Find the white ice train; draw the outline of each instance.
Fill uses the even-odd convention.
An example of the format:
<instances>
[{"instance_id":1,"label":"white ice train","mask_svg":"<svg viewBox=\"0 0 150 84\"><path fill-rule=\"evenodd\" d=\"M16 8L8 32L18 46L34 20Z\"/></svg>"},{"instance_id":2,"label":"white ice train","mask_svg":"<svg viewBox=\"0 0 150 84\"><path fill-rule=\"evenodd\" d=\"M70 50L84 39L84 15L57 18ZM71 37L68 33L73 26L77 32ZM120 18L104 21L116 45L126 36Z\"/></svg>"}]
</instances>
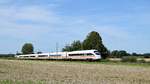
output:
<instances>
[{"instance_id":1,"label":"white ice train","mask_svg":"<svg viewBox=\"0 0 150 84\"><path fill-rule=\"evenodd\" d=\"M99 52L96 50L81 50L79 51L65 52L60 52L48 53L34 54L19 55L16 55L16 58L23 59L67 59L82 60L97 60L101 59L101 55L100 52Z\"/></svg>"}]
</instances>

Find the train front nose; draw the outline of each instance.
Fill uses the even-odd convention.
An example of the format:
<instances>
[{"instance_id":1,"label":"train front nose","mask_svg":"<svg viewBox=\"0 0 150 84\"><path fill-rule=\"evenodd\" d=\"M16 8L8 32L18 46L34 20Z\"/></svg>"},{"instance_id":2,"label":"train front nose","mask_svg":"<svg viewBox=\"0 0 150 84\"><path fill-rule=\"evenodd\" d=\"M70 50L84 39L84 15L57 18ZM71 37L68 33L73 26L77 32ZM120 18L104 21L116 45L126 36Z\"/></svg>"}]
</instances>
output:
<instances>
[{"instance_id":1,"label":"train front nose","mask_svg":"<svg viewBox=\"0 0 150 84\"><path fill-rule=\"evenodd\" d=\"M96 59L101 59L101 55L96 55Z\"/></svg>"},{"instance_id":2,"label":"train front nose","mask_svg":"<svg viewBox=\"0 0 150 84\"><path fill-rule=\"evenodd\" d=\"M96 55L96 59L101 59L101 55L98 51L94 51L95 55Z\"/></svg>"}]
</instances>

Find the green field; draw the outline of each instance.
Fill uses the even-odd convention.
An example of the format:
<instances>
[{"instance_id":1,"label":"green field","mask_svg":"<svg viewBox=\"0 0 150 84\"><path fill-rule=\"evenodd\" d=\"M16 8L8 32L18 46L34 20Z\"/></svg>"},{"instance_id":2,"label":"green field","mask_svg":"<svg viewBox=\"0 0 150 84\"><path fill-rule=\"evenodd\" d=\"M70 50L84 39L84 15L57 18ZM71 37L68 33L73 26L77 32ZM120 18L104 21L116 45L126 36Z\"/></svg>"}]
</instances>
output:
<instances>
[{"instance_id":1,"label":"green field","mask_svg":"<svg viewBox=\"0 0 150 84\"><path fill-rule=\"evenodd\" d=\"M0 84L150 84L150 67L146 65L146 66L141 65L137 66L133 66L134 64L131 64L132 65L131 67L130 64L128 64L120 63L112 63L106 62L108 63L102 62L79 62L59 61L51 61L23 60L12 60L0 59Z\"/></svg>"}]
</instances>

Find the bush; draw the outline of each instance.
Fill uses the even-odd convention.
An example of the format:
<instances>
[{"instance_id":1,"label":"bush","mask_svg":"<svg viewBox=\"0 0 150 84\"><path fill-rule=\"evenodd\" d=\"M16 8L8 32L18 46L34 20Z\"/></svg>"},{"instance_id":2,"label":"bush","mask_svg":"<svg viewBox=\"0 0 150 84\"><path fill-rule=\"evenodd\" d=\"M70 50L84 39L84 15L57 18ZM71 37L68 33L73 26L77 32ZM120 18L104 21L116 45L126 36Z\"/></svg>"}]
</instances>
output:
<instances>
[{"instance_id":1,"label":"bush","mask_svg":"<svg viewBox=\"0 0 150 84\"><path fill-rule=\"evenodd\" d=\"M138 61L141 63L146 63L146 62L143 58Z\"/></svg>"},{"instance_id":2,"label":"bush","mask_svg":"<svg viewBox=\"0 0 150 84\"><path fill-rule=\"evenodd\" d=\"M100 59L102 60L98 60L101 62L109 62L109 59Z\"/></svg>"},{"instance_id":3,"label":"bush","mask_svg":"<svg viewBox=\"0 0 150 84\"><path fill-rule=\"evenodd\" d=\"M150 56L144 56L144 58L150 58Z\"/></svg>"},{"instance_id":4,"label":"bush","mask_svg":"<svg viewBox=\"0 0 150 84\"><path fill-rule=\"evenodd\" d=\"M129 57L122 57L122 62L137 62L137 58L132 56L127 56Z\"/></svg>"}]
</instances>

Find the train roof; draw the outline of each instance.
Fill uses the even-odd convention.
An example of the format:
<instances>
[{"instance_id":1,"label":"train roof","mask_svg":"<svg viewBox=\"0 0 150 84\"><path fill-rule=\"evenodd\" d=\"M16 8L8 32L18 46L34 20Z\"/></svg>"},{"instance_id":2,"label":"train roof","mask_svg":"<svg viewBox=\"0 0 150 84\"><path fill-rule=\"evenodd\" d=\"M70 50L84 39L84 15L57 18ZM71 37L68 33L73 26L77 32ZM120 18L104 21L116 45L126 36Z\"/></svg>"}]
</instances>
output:
<instances>
[{"instance_id":1,"label":"train roof","mask_svg":"<svg viewBox=\"0 0 150 84\"><path fill-rule=\"evenodd\" d=\"M42 53L38 54L37 53L33 54L22 54L18 56L24 56L35 55L41 55L50 54L48 53Z\"/></svg>"},{"instance_id":2,"label":"train roof","mask_svg":"<svg viewBox=\"0 0 150 84\"><path fill-rule=\"evenodd\" d=\"M34 54L26 54L20 55L18 56L23 56L36 55L40 55L53 54L59 54L72 53L87 53L85 52L89 53L87 52L93 53L93 52L98 50L93 49L91 50L82 50L76 51L64 52L58 52L46 53Z\"/></svg>"},{"instance_id":3,"label":"train roof","mask_svg":"<svg viewBox=\"0 0 150 84\"><path fill-rule=\"evenodd\" d=\"M93 50L95 49L91 50L86 50L74 51L69 52L72 53L80 53L83 52L81 53L85 52L83 53L89 52L93 52L98 50Z\"/></svg>"}]
</instances>

